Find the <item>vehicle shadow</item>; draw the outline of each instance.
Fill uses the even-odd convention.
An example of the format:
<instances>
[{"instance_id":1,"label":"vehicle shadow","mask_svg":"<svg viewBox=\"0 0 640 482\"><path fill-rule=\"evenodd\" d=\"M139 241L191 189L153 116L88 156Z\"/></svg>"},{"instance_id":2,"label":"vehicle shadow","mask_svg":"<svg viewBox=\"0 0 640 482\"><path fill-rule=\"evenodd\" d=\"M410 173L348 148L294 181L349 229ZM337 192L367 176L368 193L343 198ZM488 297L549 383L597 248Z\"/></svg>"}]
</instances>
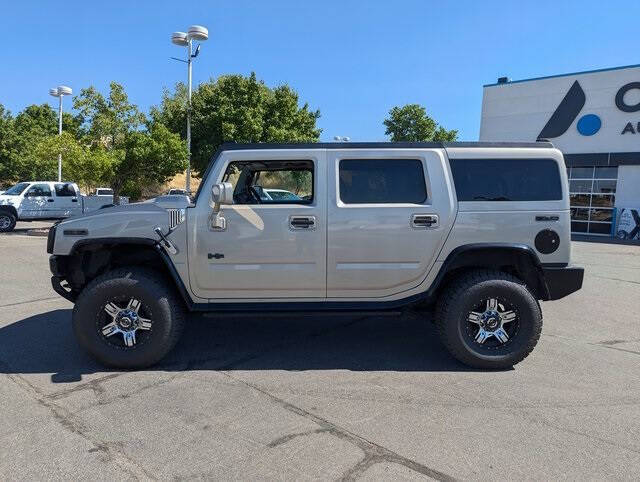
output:
<instances>
[{"instance_id":1,"label":"vehicle shadow","mask_svg":"<svg viewBox=\"0 0 640 482\"><path fill-rule=\"evenodd\" d=\"M183 337L169 357L149 370L168 371L209 370L287 370L291 371L318 370L386 371L469 371L466 367L453 359L441 345L434 326L426 317L408 314L392 316L376 316L357 314L280 314L190 316ZM0 328L0 372L13 374L52 373L51 379L53 383L78 381L86 374L109 371L96 362L79 347L72 331L70 309L52 311L29 317Z\"/></svg>"}]
</instances>

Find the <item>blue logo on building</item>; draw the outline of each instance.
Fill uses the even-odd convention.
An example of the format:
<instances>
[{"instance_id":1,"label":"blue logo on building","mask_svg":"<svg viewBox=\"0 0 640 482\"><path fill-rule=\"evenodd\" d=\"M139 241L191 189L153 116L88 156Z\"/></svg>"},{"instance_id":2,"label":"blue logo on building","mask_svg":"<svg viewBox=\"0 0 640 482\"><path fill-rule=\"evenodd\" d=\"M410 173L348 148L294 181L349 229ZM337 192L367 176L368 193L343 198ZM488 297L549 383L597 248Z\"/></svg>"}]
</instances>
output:
<instances>
[{"instance_id":1,"label":"blue logo on building","mask_svg":"<svg viewBox=\"0 0 640 482\"><path fill-rule=\"evenodd\" d=\"M596 134L600 130L602 123L600 117L594 114L588 114L583 116L578 120L577 125L577 129L580 134L584 136L590 136Z\"/></svg>"},{"instance_id":2,"label":"blue logo on building","mask_svg":"<svg viewBox=\"0 0 640 482\"><path fill-rule=\"evenodd\" d=\"M575 81L552 115L551 117L538 136L538 139L547 139L559 137L566 132L577 117L584 106L586 101L586 97L584 91L577 80ZM590 136L595 134L600 130L602 123L600 117L594 114L586 114L579 119L576 126L579 133L584 136Z\"/></svg>"}]
</instances>

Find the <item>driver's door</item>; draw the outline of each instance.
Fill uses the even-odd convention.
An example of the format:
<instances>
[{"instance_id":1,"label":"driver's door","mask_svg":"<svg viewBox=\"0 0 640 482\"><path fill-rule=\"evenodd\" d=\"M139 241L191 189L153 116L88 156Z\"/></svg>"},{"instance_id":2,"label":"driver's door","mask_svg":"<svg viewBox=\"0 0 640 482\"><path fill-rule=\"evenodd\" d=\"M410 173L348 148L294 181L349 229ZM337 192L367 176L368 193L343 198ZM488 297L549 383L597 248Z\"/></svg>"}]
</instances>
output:
<instances>
[{"instance_id":1,"label":"driver's door","mask_svg":"<svg viewBox=\"0 0 640 482\"><path fill-rule=\"evenodd\" d=\"M26 219L40 219L49 217L53 209L54 199L50 185L46 183L38 183L29 187L25 193L20 206L21 210L21 218Z\"/></svg>"},{"instance_id":2,"label":"driver's door","mask_svg":"<svg viewBox=\"0 0 640 482\"><path fill-rule=\"evenodd\" d=\"M189 249L189 273L192 290L196 296L220 302L243 299L257 300L323 299L326 295L326 168L324 151L298 153L294 150L270 154L264 151L242 152L242 158L220 158L201 195L207 200L198 199L195 209L188 209ZM222 206L222 214L226 220L226 228L220 232L211 226L210 192L212 184L224 181L231 182L234 187L234 204ZM286 198L278 200L268 194L270 190Z\"/></svg>"}]
</instances>

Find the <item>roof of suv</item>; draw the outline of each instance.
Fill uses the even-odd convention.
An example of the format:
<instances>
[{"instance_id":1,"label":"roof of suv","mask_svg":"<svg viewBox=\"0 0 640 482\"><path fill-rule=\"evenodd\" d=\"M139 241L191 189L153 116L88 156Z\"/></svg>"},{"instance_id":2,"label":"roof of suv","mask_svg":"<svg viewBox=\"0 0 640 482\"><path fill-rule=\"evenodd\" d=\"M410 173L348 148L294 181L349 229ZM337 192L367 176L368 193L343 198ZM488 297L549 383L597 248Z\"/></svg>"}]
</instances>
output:
<instances>
[{"instance_id":1,"label":"roof of suv","mask_svg":"<svg viewBox=\"0 0 640 482\"><path fill-rule=\"evenodd\" d=\"M226 143L222 144L214 155L214 159L220 151L240 150L296 149L380 149L403 148L493 148L501 147L506 148L554 148L553 143L546 141L540 141L536 142L329 142L307 143Z\"/></svg>"}]
</instances>

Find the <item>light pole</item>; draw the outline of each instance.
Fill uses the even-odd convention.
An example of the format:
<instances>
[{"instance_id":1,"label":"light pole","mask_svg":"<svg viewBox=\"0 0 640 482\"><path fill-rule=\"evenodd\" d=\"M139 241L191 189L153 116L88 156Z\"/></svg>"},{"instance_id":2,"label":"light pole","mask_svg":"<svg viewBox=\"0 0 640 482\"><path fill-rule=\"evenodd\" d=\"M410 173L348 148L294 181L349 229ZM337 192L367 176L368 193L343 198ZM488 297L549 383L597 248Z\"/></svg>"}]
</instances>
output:
<instances>
[{"instance_id":1,"label":"light pole","mask_svg":"<svg viewBox=\"0 0 640 482\"><path fill-rule=\"evenodd\" d=\"M189 28L187 33L183 32L174 32L171 39L173 43L180 46L187 47L187 61L171 57L175 60L187 63L188 67L188 86L187 109L187 125L186 140L188 152L188 163L186 177L186 191L190 194L191 162L191 108L192 86L192 59L196 57L200 50L200 44L196 48L194 53L193 48L193 40L204 41L208 39L208 29L202 26L197 25L193 25Z\"/></svg>"},{"instance_id":2,"label":"light pole","mask_svg":"<svg viewBox=\"0 0 640 482\"><path fill-rule=\"evenodd\" d=\"M59 101L58 132L60 137L62 134L62 106L63 96L68 95L72 95L72 90L70 87L61 85L56 88L49 89L49 94L55 97L58 97ZM62 156L59 152L58 159L58 182L62 182Z\"/></svg>"}]
</instances>

